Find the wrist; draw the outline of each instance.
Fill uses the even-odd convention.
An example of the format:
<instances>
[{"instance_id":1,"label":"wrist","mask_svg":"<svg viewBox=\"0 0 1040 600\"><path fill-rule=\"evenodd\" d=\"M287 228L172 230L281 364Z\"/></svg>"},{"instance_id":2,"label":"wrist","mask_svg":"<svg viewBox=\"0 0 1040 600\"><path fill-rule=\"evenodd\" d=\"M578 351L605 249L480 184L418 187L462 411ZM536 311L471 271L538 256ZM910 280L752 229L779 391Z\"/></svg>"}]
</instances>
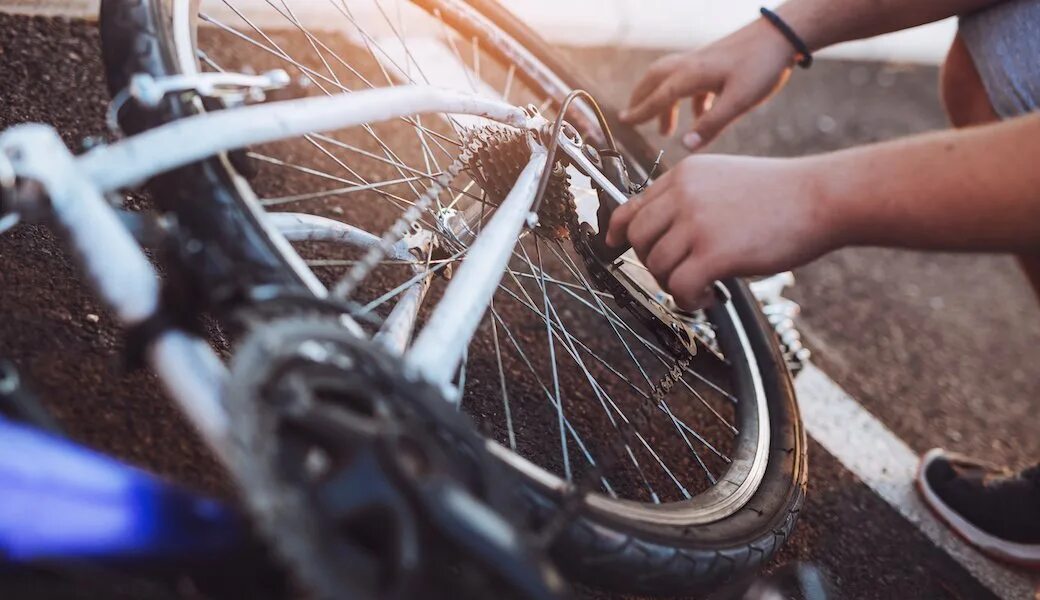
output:
<instances>
[{"instance_id":1,"label":"wrist","mask_svg":"<svg viewBox=\"0 0 1040 600\"><path fill-rule=\"evenodd\" d=\"M855 184L850 181L850 175L833 153L802 158L802 172L806 187L805 191L815 229L819 232L820 242L824 247L824 251L830 251L846 246L864 243L865 216L859 211L855 192Z\"/></svg>"},{"instance_id":2,"label":"wrist","mask_svg":"<svg viewBox=\"0 0 1040 600\"><path fill-rule=\"evenodd\" d=\"M805 3L787 2L772 11L777 15L791 28L808 47L809 51L814 53L830 45L830 41L823 39L818 25L819 20L815 10L804 6Z\"/></svg>"},{"instance_id":3,"label":"wrist","mask_svg":"<svg viewBox=\"0 0 1040 600\"><path fill-rule=\"evenodd\" d=\"M781 57L785 67L792 67L796 64L799 54L791 43L776 27L763 17L759 17L745 26L736 33L739 38L740 47L751 48L757 57Z\"/></svg>"}]
</instances>

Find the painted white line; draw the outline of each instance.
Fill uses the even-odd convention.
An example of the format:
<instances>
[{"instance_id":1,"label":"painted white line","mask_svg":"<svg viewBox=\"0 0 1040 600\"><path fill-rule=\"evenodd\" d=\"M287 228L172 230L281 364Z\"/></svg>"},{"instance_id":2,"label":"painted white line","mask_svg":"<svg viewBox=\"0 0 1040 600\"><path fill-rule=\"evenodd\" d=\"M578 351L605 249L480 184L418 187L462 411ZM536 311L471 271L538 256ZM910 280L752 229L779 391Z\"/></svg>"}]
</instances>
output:
<instances>
[{"instance_id":1,"label":"painted white line","mask_svg":"<svg viewBox=\"0 0 1040 600\"><path fill-rule=\"evenodd\" d=\"M803 419L808 433L847 468L927 537L997 596L1006 599L1036 599L1036 584L1025 575L988 559L963 541L934 517L918 496L914 487L914 478L919 456L890 430L859 404L816 366L809 364L797 377L796 386Z\"/></svg>"}]
</instances>

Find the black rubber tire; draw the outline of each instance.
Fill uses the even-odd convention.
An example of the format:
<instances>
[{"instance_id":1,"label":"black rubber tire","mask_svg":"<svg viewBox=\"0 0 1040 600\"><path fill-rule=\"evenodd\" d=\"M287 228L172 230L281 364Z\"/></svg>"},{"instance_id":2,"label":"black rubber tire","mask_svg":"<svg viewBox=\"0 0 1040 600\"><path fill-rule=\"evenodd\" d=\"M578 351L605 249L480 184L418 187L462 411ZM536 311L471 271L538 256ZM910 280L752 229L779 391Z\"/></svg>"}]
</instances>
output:
<instances>
[{"instance_id":1,"label":"black rubber tire","mask_svg":"<svg viewBox=\"0 0 1040 600\"><path fill-rule=\"evenodd\" d=\"M792 382L774 335L744 282L728 281L733 303L744 326L760 370L767 399L772 434L768 464L762 482L752 499L739 512L714 523L681 528L652 526L623 520L584 509L560 534L552 551L561 569L569 575L591 585L620 592L659 595L709 592L756 572L790 536L805 496L807 481L807 446ZM100 21L106 71L112 91L122 90L133 73L169 74L173 67L159 10L171 0L103 0ZM481 12L573 88L593 89L552 48L515 17L492 0L466 0L472 7ZM645 167L657 156L636 130L619 124L615 110L604 107L617 137L630 155ZM543 521L554 512L560 498L533 483L527 495L532 521ZM183 115L184 105L174 96L159 115L136 117L145 127ZM218 194L234 193L219 176L205 181ZM177 183L193 186L198 194L200 182L184 181L184 174Z\"/></svg>"},{"instance_id":2,"label":"black rubber tire","mask_svg":"<svg viewBox=\"0 0 1040 600\"><path fill-rule=\"evenodd\" d=\"M237 178L227 156L222 155L200 161L158 176L149 182L148 188L158 208L176 215L178 244L173 250L179 254L175 264L189 271L177 283L190 289L180 291L180 296L195 304L196 310L214 310L218 315L234 310L234 305L250 295L252 289L263 286L279 287L289 293L307 293L307 288L263 230L257 215L257 208L244 200L235 182ZM109 91L114 97L127 87L133 74L146 73L158 78L178 71L171 52L169 24L163 17L164 7L172 5L173 0L102 0L99 21L103 62ZM171 94L164 98L155 110L143 110L132 101L125 104L119 114L120 127L127 134L133 134L198 112L189 95ZM187 244L192 239L208 240L206 244Z\"/></svg>"},{"instance_id":3,"label":"black rubber tire","mask_svg":"<svg viewBox=\"0 0 1040 600\"><path fill-rule=\"evenodd\" d=\"M772 435L766 472L756 493L744 507L733 515L713 523L682 528L653 526L615 519L601 513L584 513L569 525L552 552L564 573L590 585L633 594L668 595L706 593L754 576L769 560L792 533L805 497L808 476L807 445L791 379L772 333L766 326L756 301L746 286L732 287L733 302L746 326L746 332L759 364L768 401ZM531 505L542 511L552 510L544 493L530 495Z\"/></svg>"}]
</instances>

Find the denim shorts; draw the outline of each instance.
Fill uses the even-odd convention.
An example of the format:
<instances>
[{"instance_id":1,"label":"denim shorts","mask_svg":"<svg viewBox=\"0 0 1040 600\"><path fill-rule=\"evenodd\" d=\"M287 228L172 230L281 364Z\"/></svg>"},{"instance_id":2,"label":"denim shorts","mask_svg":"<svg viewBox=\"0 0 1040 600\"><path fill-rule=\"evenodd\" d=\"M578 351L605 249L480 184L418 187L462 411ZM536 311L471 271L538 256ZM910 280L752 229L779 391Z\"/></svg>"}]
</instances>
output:
<instances>
[{"instance_id":1,"label":"denim shorts","mask_svg":"<svg viewBox=\"0 0 1040 600\"><path fill-rule=\"evenodd\" d=\"M994 109L1001 118L1010 118L1040 109L1040 0L1007 0L960 18L959 32L973 59Z\"/></svg>"}]
</instances>

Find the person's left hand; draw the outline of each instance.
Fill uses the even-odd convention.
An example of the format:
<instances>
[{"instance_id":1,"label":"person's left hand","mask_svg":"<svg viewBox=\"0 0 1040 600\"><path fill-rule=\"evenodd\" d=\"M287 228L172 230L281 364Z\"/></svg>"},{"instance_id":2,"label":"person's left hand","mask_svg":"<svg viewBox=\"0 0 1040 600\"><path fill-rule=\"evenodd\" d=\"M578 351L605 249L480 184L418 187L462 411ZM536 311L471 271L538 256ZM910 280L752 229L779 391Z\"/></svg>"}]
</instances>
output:
<instances>
[{"instance_id":1,"label":"person's left hand","mask_svg":"<svg viewBox=\"0 0 1040 600\"><path fill-rule=\"evenodd\" d=\"M805 263L836 247L841 242L835 221L820 189L818 170L809 159L776 159L710 155L691 155L656 181L646 191L618 208L612 216L606 242L615 247L627 240L653 275L684 309L700 308L711 302L710 283L724 277L765 275L783 271Z\"/></svg>"}]
</instances>

